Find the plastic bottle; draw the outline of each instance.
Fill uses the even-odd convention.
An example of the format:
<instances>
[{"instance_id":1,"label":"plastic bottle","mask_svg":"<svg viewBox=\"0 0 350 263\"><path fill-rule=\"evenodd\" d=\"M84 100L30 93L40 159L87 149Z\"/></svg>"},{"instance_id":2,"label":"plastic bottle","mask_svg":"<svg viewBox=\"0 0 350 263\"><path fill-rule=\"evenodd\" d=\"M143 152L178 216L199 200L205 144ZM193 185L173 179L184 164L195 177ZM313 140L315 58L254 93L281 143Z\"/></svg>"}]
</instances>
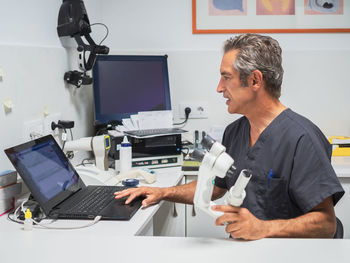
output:
<instances>
[{"instance_id":1,"label":"plastic bottle","mask_svg":"<svg viewBox=\"0 0 350 263\"><path fill-rule=\"evenodd\" d=\"M33 225L32 214L30 210L31 209L27 209L25 213L24 229L26 231L31 231L33 229Z\"/></svg>"},{"instance_id":2,"label":"plastic bottle","mask_svg":"<svg viewBox=\"0 0 350 263\"><path fill-rule=\"evenodd\" d=\"M122 173L130 170L131 169L132 157L132 150L131 143L128 141L127 136L124 136L124 138L121 144L120 151L120 173Z\"/></svg>"}]
</instances>

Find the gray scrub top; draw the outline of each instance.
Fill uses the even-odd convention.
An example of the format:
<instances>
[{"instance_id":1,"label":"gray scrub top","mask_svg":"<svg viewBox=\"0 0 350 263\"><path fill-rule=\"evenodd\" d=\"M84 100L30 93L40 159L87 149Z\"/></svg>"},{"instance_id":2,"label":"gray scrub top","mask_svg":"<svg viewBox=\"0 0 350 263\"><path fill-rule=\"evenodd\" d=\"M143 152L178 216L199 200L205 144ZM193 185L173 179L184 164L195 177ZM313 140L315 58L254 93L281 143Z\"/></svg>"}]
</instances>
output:
<instances>
[{"instance_id":1,"label":"gray scrub top","mask_svg":"<svg viewBox=\"0 0 350 263\"><path fill-rule=\"evenodd\" d=\"M293 218L306 213L315 207L328 197L333 196L334 206L343 195L344 191L331 165L330 159L331 155L331 146L319 128L306 118L287 108L267 126L254 145L250 148L250 125L247 118L243 117L230 124L225 131L223 139L223 144L226 148L227 153L231 155L235 162L237 169L233 176L215 179L215 185L221 188L229 189L235 182L241 170L246 169L252 170L253 175L246 188L246 197L242 205L258 218L263 219L284 219Z\"/></svg>"}]
</instances>

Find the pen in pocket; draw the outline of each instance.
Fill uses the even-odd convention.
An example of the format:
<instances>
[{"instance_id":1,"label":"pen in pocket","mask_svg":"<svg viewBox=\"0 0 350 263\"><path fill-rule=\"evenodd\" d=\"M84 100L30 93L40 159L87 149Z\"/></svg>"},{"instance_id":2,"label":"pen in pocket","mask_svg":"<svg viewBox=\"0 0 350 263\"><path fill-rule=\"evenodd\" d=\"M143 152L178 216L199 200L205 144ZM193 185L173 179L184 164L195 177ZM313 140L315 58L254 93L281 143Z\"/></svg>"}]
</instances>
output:
<instances>
[{"instance_id":1,"label":"pen in pocket","mask_svg":"<svg viewBox=\"0 0 350 263\"><path fill-rule=\"evenodd\" d=\"M273 177L273 170L271 169L268 175L267 182L267 188L270 188L270 179L274 178Z\"/></svg>"}]
</instances>

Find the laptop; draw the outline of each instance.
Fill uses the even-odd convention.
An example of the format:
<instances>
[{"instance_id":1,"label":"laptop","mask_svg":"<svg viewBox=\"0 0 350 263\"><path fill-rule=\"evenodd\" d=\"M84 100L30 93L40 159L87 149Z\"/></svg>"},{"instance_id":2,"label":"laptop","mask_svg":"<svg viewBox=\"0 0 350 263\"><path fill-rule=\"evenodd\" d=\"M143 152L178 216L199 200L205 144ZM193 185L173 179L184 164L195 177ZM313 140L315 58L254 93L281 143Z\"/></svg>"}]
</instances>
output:
<instances>
[{"instance_id":1,"label":"laptop","mask_svg":"<svg viewBox=\"0 0 350 263\"><path fill-rule=\"evenodd\" d=\"M28 187L36 201L40 204L47 218L60 219L93 219L98 216L105 220L129 220L141 206L142 197L135 199L131 204L125 205L125 198L118 200L114 199L114 192L125 189L127 187L115 186L86 186L63 152L51 134L20 145L9 148L4 151Z\"/></svg>"}]
</instances>

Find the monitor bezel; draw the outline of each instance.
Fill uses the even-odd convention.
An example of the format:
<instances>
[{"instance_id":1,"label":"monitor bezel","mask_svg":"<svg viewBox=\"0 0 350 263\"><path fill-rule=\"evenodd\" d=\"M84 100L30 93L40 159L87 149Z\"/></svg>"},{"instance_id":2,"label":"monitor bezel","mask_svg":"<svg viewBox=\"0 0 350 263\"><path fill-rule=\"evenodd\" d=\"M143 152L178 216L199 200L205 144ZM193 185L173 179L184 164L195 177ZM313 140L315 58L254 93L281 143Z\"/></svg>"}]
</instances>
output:
<instances>
[{"instance_id":1,"label":"monitor bezel","mask_svg":"<svg viewBox=\"0 0 350 263\"><path fill-rule=\"evenodd\" d=\"M100 89L97 64L102 61L161 61L162 63L165 94L165 110L171 110L170 88L169 83L169 75L167 61L168 55L98 55L95 62L93 69L93 85L94 107L94 125L97 126L106 125L111 123L120 122L125 118L129 118L130 116L139 112L133 112L110 114L101 114L100 109L101 102L99 93Z\"/></svg>"}]
</instances>

